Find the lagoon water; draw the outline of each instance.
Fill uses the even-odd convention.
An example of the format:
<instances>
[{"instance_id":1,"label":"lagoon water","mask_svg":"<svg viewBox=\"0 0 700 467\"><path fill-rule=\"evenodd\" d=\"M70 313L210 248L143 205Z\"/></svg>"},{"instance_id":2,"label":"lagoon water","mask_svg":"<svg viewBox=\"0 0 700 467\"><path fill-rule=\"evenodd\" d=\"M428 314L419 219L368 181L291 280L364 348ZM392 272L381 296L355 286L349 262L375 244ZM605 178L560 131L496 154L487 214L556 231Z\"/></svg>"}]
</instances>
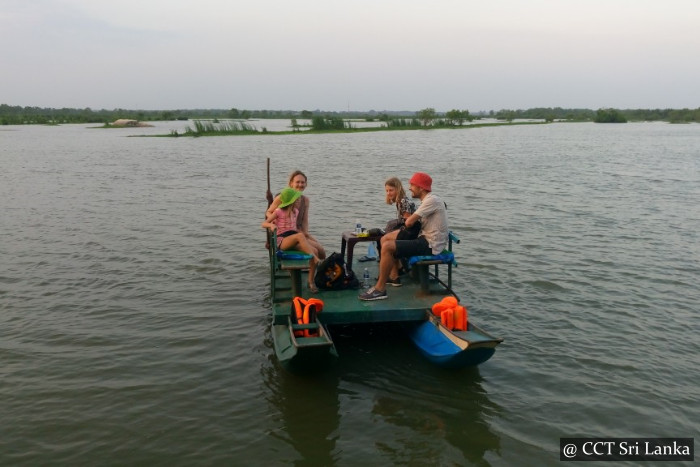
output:
<instances>
[{"instance_id":1,"label":"lagoon water","mask_svg":"<svg viewBox=\"0 0 700 467\"><path fill-rule=\"evenodd\" d=\"M84 125L0 127L0 465L557 465L560 437L700 437L700 349L700 126L647 123L612 125L558 123L547 125L352 134L181 138L135 138L128 135L165 134L187 123L160 122L153 128L103 130ZM451 228L460 236L455 286L475 322L505 339L492 359L476 369L445 371L429 365L405 337L381 329L369 335L335 335L341 358L332 370L312 378L288 374L278 366L271 347L267 255L260 223L265 209L266 159L270 157L273 192L283 187L290 172L298 167L308 174L312 231L331 252L340 248L340 233L359 219L367 226L383 226L394 208L383 203L383 181L394 174L406 181L415 169L433 174L435 192L446 199ZM254 122L274 131L288 122Z\"/></svg>"}]
</instances>

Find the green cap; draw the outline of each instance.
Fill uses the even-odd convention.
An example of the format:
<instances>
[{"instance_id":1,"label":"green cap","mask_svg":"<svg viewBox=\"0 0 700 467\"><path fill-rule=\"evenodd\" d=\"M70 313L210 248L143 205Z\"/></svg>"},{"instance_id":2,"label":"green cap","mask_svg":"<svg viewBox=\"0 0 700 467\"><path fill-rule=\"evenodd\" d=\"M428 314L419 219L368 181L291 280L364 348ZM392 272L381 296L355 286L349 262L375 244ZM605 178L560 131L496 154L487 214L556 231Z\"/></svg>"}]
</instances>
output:
<instances>
[{"instance_id":1,"label":"green cap","mask_svg":"<svg viewBox=\"0 0 700 467\"><path fill-rule=\"evenodd\" d=\"M278 208L283 208L295 202L302 194L300 191L290 188L284 188L280 194L280 198L281 202Z\"/></svg>"}]
</instances>

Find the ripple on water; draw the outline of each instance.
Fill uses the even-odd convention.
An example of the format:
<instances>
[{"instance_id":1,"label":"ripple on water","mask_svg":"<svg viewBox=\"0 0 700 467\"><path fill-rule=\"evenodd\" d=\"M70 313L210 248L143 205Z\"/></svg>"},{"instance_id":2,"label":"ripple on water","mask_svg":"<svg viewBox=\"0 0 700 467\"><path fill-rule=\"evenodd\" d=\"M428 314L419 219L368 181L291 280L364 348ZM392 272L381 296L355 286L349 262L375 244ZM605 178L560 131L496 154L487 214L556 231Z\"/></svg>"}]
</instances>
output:
<instances>
[{"instance_id":1,"label":"ripple on water","mask_svg":"<svg viewBox=\"0 0 700 467\"><path fill-rule=\"evenodd\" d=\"M476 130L235 138L137 138L75 126L21 128L3 134L0 196L8 213L0 228L0 357L3 383L0 387L6 450L0 456L7 464L86 463L230 463L230 459L256 459L265 464L409 464L419 458L460 465L550 463L561 436L694 436L698 414L698 302L700 217L696 206L700 188L696 168L697 126L563 124ZM433 174L435 192L446 201L451 227L460 238L454 284L473 321L505 339L493 359L477 369L452 372L432 367L396 328L354 335L341 328L333 332L342 358L332 370L308 379L284 372L275 360L269 331L270 303L264 234L260 226L265 205L266 157L271 157L271 190L279 191L291 171L300 168L308 174L312 232L330 252L340 250L340 234L357 220L381 228L395 211L383 202L383 181L391 175L407 180L415 169Z\"/></svg>"}]
</instances>

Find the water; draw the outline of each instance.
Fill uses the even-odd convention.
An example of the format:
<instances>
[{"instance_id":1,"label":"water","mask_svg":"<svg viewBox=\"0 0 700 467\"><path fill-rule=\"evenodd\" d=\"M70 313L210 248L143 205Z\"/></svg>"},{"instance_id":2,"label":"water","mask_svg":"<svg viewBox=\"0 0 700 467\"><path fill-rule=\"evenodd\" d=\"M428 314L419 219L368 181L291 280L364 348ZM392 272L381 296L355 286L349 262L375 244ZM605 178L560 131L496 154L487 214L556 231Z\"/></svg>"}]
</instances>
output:
<instances>
[{"instance_id":1,"label":"water","mask_svg":"<svg viewBox=\"0 0 700 467\"><path fill-rule=\"evenodd\" d=\"M560 436L698 436L700 377L697 367L700 266L700 126L653 123L617 125L576 124L360 134L182 138L130 138L125 135L165 134L186 124L162 122L154 128L106 130L79 125L0 127L0 415L0 464L174 465L556 465ZM340 250L340 231L352 229L356 218L367 228L383 226L395 210L384 203L383 180L395 175L406 181L417 169L434 175L434 191L447 201L450 225L459 236L455 288L469 307L471 319L505 340L491 360L477 369L446 371L430 366L403 336L382 328L369 335L334 335L342 359L331 371L313 378L289 375L276 364L269 331L268 273L261 220L265 205L266 157L271 159L272 192L282 189L290 172L298 167L308 173L312 231L330 252Z\"/></svg>"}]
</instances>

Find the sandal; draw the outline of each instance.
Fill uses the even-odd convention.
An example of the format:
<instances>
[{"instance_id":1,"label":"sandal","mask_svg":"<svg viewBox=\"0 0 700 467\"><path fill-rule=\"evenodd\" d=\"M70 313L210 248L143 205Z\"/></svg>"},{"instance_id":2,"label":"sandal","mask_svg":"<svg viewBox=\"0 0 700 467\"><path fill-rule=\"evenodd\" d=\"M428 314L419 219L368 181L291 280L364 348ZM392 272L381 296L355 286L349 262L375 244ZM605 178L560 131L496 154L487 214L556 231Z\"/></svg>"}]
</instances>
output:
<instances>
[{"instance_id":1,"label":"sandal","mask_svg":"<svg viewBox=\"0 0 700 467\"><path fill-rule=\"evenodd\" d=\"M319 292L319 290L315 284L313 283L309 283L308 286L309 289L312 294L315 294Z\"/></svg>"}]
</instances>

